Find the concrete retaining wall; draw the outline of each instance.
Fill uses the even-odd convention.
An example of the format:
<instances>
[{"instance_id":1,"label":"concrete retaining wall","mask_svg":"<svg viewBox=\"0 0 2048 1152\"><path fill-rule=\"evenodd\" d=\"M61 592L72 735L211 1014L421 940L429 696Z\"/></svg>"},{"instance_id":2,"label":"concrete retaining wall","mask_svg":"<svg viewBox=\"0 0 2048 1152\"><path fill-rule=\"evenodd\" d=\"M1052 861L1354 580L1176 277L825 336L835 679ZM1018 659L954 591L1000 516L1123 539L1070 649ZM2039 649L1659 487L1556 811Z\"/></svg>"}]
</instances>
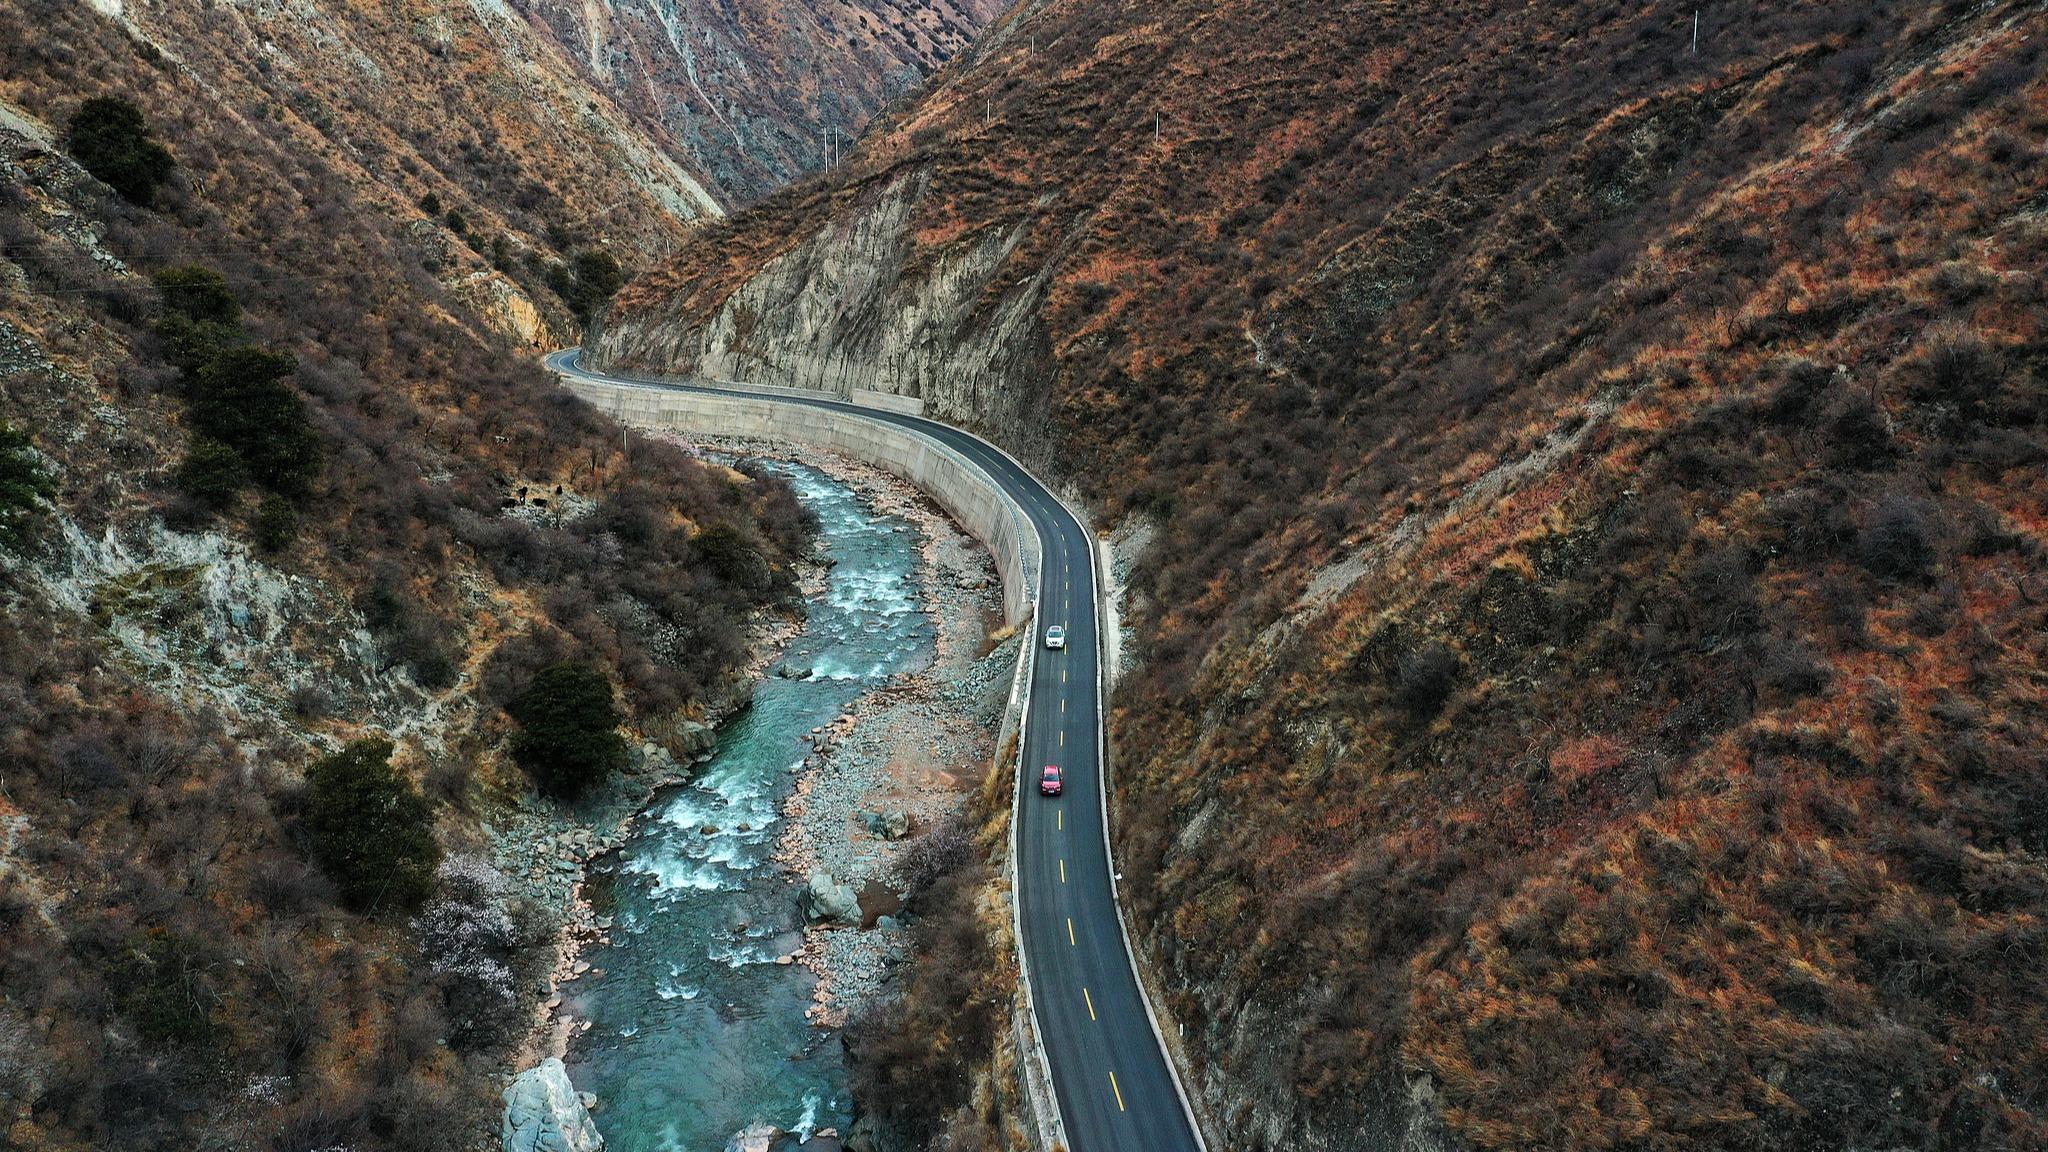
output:
<instances>
[{"instance_id":1,"label":"concrete retaining wall","mask_svg":"<svg viewBox=\"0 0 2048 1152\"><path fill-rule=\"evenodd\" d=\"M915 416L923 416L926 402L921 398L861 388L844 392L821 389L743 382L703 376L691 376L687 382L730 391L758 393L764 395L814 399L821 397L846 401L857 407L867 407Z\"/></svg>"},{"instance_id":2,"label":"concrete retaining wall","mask_svg":"<svg viewBox=\"0 0 2048 1152\"><path fill-rule=\"evenodd\" d=\"M1002 582L1005 624L1019 625L1030 615L1035 598L1040 549L1035 530L986 474L941 443L913 431L829 409L735 396L685 392L600 382L569 375L565 380L570 389L595 407L632 426L682 429L705 434L799 441L819 445L882 468L924 490L992 553Z\"/></svg>"}]
</instances>

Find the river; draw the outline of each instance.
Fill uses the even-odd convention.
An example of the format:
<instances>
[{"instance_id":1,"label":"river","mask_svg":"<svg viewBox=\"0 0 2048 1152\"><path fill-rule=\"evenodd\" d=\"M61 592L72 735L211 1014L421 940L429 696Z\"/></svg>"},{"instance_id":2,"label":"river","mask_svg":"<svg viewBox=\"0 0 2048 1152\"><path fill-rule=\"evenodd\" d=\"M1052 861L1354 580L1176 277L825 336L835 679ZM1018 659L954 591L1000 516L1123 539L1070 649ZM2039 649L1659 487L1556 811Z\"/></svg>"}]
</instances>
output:
<instances>
[{"instance_id":1,"label":"river","mask_svg":"<svg viewBox=\"0 0 2048 1152\"><path fill-rule=\"evenodd\" d=\"M714 1152L747 1125L762 1121L806 1136L815 1128L849 1126L850 1106L839 1038L806 1020L816 979L800 965L776 963L802 943L795 886L771 858L778 835L778 810L808 749L801 738L892 677L930 665L935 637L916 588L918 531L904 519L876 514L850 487L808 466L778 461L767 466L784 477L818 518L821 548L835 561L783 663L813 670L808 679L763 678L748 710L723 727L714 756L693 782L656 796L619 851L597 861L585 889L598 912L614 918L611 942L585 950L593 970L565 988L565 1010L592 1025L573 1040L567 1059L575 1085L602 1101L595 1117L610 1152Z\"/></svg>"}]
</instances>

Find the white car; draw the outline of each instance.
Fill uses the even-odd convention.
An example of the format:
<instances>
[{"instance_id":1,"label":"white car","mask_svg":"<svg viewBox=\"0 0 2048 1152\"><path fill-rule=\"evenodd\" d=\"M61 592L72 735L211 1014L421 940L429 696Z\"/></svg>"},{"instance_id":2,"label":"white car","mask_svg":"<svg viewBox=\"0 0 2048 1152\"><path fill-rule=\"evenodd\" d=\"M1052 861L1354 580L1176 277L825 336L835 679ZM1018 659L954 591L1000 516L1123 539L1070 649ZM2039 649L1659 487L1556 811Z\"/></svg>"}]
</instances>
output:
<instances>
[{"instance_id":1,"label":"white car","mask_svg":"<svg viewBox=\"0 0 2048 1152\"><path fill-rule=\"evenodd\" d=\"M1044 644L1049 649L1064 649L1066 645L1066 635L1064 627L1060 625L1055 625L1047 628L1044 634Z\"/></svg>"}]
</instances>

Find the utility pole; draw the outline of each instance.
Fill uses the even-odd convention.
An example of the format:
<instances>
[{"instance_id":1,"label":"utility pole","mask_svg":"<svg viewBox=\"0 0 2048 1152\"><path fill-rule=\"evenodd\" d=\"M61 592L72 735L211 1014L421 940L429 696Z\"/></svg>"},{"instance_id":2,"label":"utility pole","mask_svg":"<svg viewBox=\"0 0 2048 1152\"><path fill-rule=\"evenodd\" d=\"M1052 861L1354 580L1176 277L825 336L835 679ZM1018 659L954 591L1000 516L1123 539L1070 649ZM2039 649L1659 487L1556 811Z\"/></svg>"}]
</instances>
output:
<instances>
[{"instance_id":1,"label":"utility pole","mask_svg":"<svg viewBox=\"0 0 2048 1152\"><path fill-rule=\"evenodd\" d=\"M993 113L993 103L992 96L987 99L987 104L985 114L985 125L992 125Z\"/></svg>"},{"instance_id":2,"label":"utility pole","mask_svg":"<svg viewBox=\"0 0 2048 1152\"><path fill-rule=\"evenodd\" d=\"M1699 33L1699 10L1696 9L1693 18L1691 50L1691 55L1697 56Z\"/></svg>"},{"instance_id":3,"label":"utility pole","mask_svg":"<svg viewBox=\"0 0 2048 1152\"><path fill-rule=\"evenodd\" d=\"M1155 111L1155 132L1154 137L1155 145L1159 144L1161 137L1161 114Z\"/></svg>"}]
</instances>

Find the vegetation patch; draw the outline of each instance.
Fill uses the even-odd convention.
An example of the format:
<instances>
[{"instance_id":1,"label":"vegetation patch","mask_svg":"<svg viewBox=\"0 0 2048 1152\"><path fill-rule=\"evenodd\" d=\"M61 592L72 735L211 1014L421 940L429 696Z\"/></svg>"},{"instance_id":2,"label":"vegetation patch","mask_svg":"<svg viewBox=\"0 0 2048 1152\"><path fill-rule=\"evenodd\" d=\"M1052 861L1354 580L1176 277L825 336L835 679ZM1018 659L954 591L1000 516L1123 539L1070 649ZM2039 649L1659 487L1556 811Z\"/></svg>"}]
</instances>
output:
<instances>
[{"instance_id":1,"label":"vegetation patch","mask_svg":"<svg viewBox=\"0 0 2048 1152\"><path fill-rule=\"evenodd\" d=\"M34 540L34 531L56 493L54 483L26 434L6 423L0 421L0 549L18 552L26 550Z\"/></svg>"},{"instance_id":2,"label":"vegetation patch","mask_svg":"<svg viewBox=\"0 0 2048 1152\"><path fill-rule=\"evenodd\" d=\"M601 783L626 764L627 746L618 729L623 719L615 706L613 686L603 674L584 664L557 664L538 673L530 685L506 710L520 725L511 742L511 754L544 792L562 799L574 799L591 786Z\"/></svg>"},{"instance_id":3,"label":"vegetation patch","mask_svg":"<svg viewBox=\"0 0 2048 1152\"><path fill-rule=\"evenodd\" d=\"M304 817L310 852L350 906L364 912L416 909L430 893L442 854L434 835L433 810L413 782L389 762L394 747L385 739L363 739L313 763L306 772L309 789Z\"/></svg>"},{"instance_id":4,"label":"vegetation patch","mask_svg":"<svg viewBox=\"0 0 2048 1152\"><path fill-rule=\"evenodd\" d=\"M145 207L152 205L157 189L169 180L177 165L171 153L155 139L139 108L119 97L97 96L86 99L70 120L67 133L67 145L80 164L130 202Z\"/></svg>"}]
</instances>

